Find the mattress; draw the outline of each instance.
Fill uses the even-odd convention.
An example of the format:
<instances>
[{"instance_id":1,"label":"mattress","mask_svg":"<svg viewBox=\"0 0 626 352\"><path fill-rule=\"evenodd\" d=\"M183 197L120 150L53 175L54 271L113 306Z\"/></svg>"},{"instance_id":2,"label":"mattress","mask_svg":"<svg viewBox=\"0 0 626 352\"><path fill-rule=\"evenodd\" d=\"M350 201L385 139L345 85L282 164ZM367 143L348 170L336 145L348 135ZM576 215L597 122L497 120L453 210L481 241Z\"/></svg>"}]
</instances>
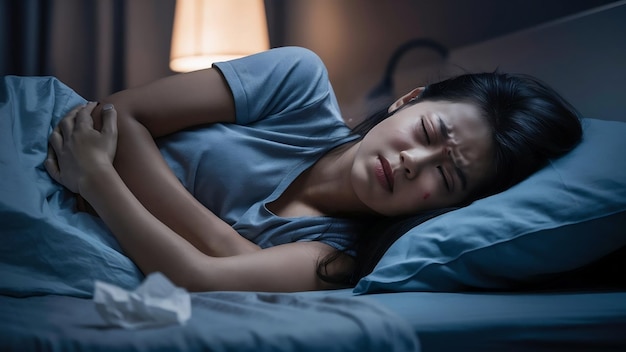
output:
<instances>
[{"instance_id":1,"label":"mattress","mask_svg":"<svg viewBox=\"0 0 626 352\"><path fill-rule=\"evenodd\" d=\"M423 351L626 351L626 291L575 292L483 293L446 293L412 292L368 295L361 298L374 301L409 322L420 342Z\"/></svg>"}]
</instances>

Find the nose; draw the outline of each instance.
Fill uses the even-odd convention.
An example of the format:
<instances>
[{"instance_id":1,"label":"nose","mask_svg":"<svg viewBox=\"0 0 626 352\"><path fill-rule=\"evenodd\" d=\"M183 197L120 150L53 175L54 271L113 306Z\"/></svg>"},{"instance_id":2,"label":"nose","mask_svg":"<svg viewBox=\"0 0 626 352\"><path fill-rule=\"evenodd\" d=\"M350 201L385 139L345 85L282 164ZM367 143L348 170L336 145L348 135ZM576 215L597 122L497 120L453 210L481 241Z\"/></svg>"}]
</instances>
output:
<instances>
[{"instance_id":1,"label":"nose","mask_svg":"<svg viewBox=\"0 0 626 352\"><path fill-rule=\"evenodd\" d=\"M400 152L400 165L404 168L404 172L407 178L412 179L416 177L420 172L420 171L429 166L439 166L446 160L446 156L450 153L449 147L444 146L428 148L416 148L406 149Z\"/></svg>"}]
</instances>

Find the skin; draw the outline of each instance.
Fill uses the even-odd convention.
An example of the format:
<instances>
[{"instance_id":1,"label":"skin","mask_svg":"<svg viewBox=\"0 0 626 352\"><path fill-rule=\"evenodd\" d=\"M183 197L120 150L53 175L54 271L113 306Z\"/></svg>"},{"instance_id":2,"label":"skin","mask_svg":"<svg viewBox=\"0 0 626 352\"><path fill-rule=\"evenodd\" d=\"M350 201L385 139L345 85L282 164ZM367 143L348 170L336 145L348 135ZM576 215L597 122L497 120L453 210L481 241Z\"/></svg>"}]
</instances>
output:
<instances>
[{"instance_id":1,"label":"skin","mask_svg":"<svg viewBox=\"0 0 626 352\"><path fill-rule=\"evenodd\" d=\"M468 103L454 103L443 101L425 101L402 109L376 126L367 134L358 147L352 169L353 187L360 200L376 213L389 216L407 214L455 205L465 201L472 192L487 182L492 176L492 143L490 127L476 107ZM387 164L387 175L379 177L383 172L383 164Z\"/></svg>"},{"instance_id":2,"label":"skin","mask_svg":"<svg viewBox=\"0 0 626 352\"><path fill-rule=\"evenodd\" d=\"M202 205L181 185L164 160L154 142L154 138L195 126L211 123L231 123L235 121L234 102L229 88L217 70L210 69L166 77L148 85L120 92L102 100L100 106L93 103L72 110L55 129L50 138L50 152L44 166L53 178L88 201L114 234L124 250L145 274L160 270L176 284L192 291L227 290L286 291L320 290L339 287L321 280L315 275L318 261L335 250L320 242L299 242L262 249L244 238ZM489 177L488 158L490 145L482 143L487 128L471 105L444 103L407 105L408 101L420 91L416 90L396 101L389 109L399 109L395 115L375 128L359 142L345 147L338 153L329 153L301 175L270 208L280 216L346 215L372 213L391 215L452 204L464 198L465 193ZM420 133L421 116L441 116L452 132L446 141L432 135L430 145ZM460 192L459 181L449 176L455 188L453 193L443 191L436 164L441 164L449 174L456 163L467 173L468 188ZM389 193L376 178L376 166L379 155L388 160L394 176L394 191ZM353 260L343 255L328 268L330 274L352 271ZM112 108L101 110L107 104L113 104Z\"/></svg>"}]
</instances>

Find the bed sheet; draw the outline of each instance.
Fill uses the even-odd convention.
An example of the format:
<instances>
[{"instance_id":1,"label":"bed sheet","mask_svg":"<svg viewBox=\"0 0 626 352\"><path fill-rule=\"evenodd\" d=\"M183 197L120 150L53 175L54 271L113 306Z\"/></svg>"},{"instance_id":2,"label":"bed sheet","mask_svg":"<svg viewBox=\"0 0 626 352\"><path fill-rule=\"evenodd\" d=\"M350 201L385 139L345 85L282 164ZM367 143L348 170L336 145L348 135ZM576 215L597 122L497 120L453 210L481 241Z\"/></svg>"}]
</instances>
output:
<instances>
[{"instance_id":1,"label":"bed sheet","mask_svg":"<svg viewBox=\"0 0 626 352\"><path fill-rule=\"evenodd\" d=\"M169 350L308 351L483 351L626 351L626 291L478 293L404 292L355 296L350 289L344 290L277 294L245 292L192 293L192 317L186 325L133 331L107 327L89 299L53 295L23 298L0 296L0 348L29 351L45 349L53 351L70 349L75 351Z\"/></svg>"},{"instance_id":2,"label":"bed sheet","mask_svg":"<svg viewBox=\"0 0 626 352\"><path fill-rule=\"evenodd\" d=\"M31 77L5 76L0 78L0 181L0 289L0 294L23 296L47 294L59 294L89 297L93 291L93 283L96 279L127 288L136 287L144 277L131 260L123 254L118 243L99 218L74 211L75 200L72 194L50 178L43 166L47 153L49 135L52 129L65 114L75 106L85 103L85 99L54 77Z\"/></svg>"},{"instance_id":3,"label":"bed sheet","mask_svg":"<svg viewBox=\"0 0 626 352\"><path fill-rule=\"evenodd\" d=\"M626 291L562 291L554 292L478 293L450 293L416 292L377 294L360 296L360 299L376 302L408 321L420 340L422 351L564 351L626 351Z\"/></svg>"},{"instance_id":4,"label":"bed sheet","mask_svg":"<svg viewBox=\"0 0 626 352\"><path fill-rule=\"evenodd\" d=\"M375 303L344 296L323 295L313 296L294 294L239 292L192 293L192 315L185 325L129 330L107 326L96 310L92 299L54 295L23 297L0 296L0 350L19 351L167 351L411 351L419 351L419 342L409 323Z\"/></svg>"}]
</instances>

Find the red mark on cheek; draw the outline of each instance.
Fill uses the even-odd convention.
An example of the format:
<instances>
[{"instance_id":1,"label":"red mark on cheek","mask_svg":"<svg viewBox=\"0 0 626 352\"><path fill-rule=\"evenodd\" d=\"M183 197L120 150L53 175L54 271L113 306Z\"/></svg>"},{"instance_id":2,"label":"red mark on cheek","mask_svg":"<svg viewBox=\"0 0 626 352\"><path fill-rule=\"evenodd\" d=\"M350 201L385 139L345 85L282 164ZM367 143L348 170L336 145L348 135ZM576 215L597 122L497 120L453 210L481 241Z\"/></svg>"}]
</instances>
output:
<instances>
[{"instance_id":1,"label":"red mark on cheek","mask_svg":"<svg viewBox=\"0 0 626 352\"><path fill-rule=\"evenodd\" d=\"M430 197L430 193L426 192L425 194L424 192L423 199L425 200L429 198Z\"/></svg>"}]
</instances>

